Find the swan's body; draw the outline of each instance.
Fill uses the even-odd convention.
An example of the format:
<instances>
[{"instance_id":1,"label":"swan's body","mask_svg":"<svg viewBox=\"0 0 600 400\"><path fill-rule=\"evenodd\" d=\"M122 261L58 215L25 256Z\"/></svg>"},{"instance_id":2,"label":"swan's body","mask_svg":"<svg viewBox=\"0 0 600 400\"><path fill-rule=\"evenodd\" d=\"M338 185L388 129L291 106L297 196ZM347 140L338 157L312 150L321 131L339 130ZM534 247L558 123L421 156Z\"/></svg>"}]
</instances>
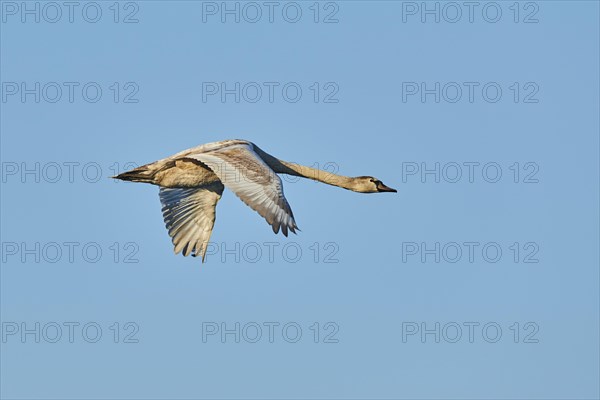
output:
<instances>
[{"instance_id":1,"label":"swan's body","mask_svg":"<svg viewBox=\"0 0 600 400\"><path fill-rule=\"evenodd\" d=\"M183 151L172 156L140 167L119 175L113 178L130 181L149 183L160 186L160 196L164 220L175 247L175 253L182 252L184 256L201 254L203 261L215 221L215 207L226 187L235 193L243 202L256 211L272 226L274 232L278 233L280 229L285 236L298 229L291 209L283 193L283 185L277 173L283 173L307 178L362 193L397 192L375 178L364 176L354 178L341 176L283 161L266 153L252 143L244 140L227 140L206 144Z\"/></svg>"}]
</instances>

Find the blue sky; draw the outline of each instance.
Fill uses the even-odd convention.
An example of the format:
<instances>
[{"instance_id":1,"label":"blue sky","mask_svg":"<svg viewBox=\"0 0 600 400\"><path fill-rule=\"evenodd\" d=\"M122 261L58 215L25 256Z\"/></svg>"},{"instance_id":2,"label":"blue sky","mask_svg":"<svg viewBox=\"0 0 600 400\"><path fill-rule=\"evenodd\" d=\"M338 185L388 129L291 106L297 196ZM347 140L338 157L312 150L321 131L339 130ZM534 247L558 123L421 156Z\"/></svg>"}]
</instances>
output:
<instances>
[{"instance_id":1,"label":"blue sky","mask_svg":"<svg viewBox=\"0 0 600 400\"><path fill-rule=\"evenodd\" d=\"M1 1L1 243L1 397L16 398L599 398L598 156L599 62L598 3L593 1L483 2L470 7L456 3L364 1L250 3L182 1L98 2L68 6ZM273 235L269 225L228 191L221 198L207 262L175 255L162 220L156 186L110 181L111 175L203 143L234 138L248 139L278 158L353 176L374 175L399 193L363 195L304 180L283 178L285 192L302 232L288 238Z\"/></svg>"}]
</instances>

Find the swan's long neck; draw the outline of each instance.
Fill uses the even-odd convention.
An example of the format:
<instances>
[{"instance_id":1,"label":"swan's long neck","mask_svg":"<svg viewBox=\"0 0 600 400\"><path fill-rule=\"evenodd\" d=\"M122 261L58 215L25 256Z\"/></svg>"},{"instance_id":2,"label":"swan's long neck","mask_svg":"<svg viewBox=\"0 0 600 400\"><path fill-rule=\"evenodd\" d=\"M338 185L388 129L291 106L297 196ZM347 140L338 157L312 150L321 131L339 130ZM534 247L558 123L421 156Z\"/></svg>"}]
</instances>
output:
<instances>
[{"instance_id":1,"label":"swan's long neck","mask_svg":"<svg viewBox=\"0 0 600 400\"><path fill-rule=\"evenodd\" d=\"M272 156L255 146L255 150L260 156L274 172L297 176L313 180L335 186L354 191L357 189L356 184L356 179L351 177L342 176L318 169L289 162L278 159Z\"/></svg>"}]
</instances>

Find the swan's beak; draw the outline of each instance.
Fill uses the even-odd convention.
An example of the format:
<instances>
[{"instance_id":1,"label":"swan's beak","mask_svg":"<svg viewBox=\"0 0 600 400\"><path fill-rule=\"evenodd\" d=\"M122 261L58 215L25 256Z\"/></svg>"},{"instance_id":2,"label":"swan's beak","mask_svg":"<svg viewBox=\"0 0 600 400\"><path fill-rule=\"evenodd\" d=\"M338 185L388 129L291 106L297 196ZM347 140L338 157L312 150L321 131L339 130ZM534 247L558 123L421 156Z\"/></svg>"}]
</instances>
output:
<instances>
[{"instance_id":1,"label":"swan's beak","mask_svg":"<svg viewBox=\"0 0 600 400\"><path fill-rule=\"evenodd\" d=\"M380 183L377 188L378 192L392 192L397 193L397 190L389 187L382 183Z\"/></svg>"}]
</instances>

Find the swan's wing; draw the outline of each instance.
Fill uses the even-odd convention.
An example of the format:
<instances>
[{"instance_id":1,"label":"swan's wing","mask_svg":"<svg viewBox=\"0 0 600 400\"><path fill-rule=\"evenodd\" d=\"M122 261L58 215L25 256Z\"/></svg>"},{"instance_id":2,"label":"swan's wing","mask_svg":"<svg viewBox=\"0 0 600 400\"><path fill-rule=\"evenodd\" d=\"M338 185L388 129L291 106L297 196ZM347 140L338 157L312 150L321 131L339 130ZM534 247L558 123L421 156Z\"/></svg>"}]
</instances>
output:
<instances>
[{"instance_id":1,"label":"swan's wing","mask_svg":"<svg viewBox=\"0 0 600 400\"><path fill-rule=\"evenodd\" d=\"M175 254L181 252L185 257L191 254L194 256L201 255L203 263L216 216L215 209L224 188L220 181L203 187L187 188L160 188L159 196L161 201L163 216L169 234L172 238Z\"/></svg>"},{"instance_id":2,"label":"swan's wing","mask_svg":"<svg viewBox=\"0 0 600 400\"><path fill-rule=\"evenodd\" d=\"M261 215L271 225L274 232L278 234L280 227L283 234L287 236L289 230L295 233L297 226L291 209L283 193L283 186L280 178L254 151L251 143L238 143L211 151L190 154L186 157L197 159L207 165L218 177L225 186L231 190L246 204Z\"/></svg>"}]
</instances>

